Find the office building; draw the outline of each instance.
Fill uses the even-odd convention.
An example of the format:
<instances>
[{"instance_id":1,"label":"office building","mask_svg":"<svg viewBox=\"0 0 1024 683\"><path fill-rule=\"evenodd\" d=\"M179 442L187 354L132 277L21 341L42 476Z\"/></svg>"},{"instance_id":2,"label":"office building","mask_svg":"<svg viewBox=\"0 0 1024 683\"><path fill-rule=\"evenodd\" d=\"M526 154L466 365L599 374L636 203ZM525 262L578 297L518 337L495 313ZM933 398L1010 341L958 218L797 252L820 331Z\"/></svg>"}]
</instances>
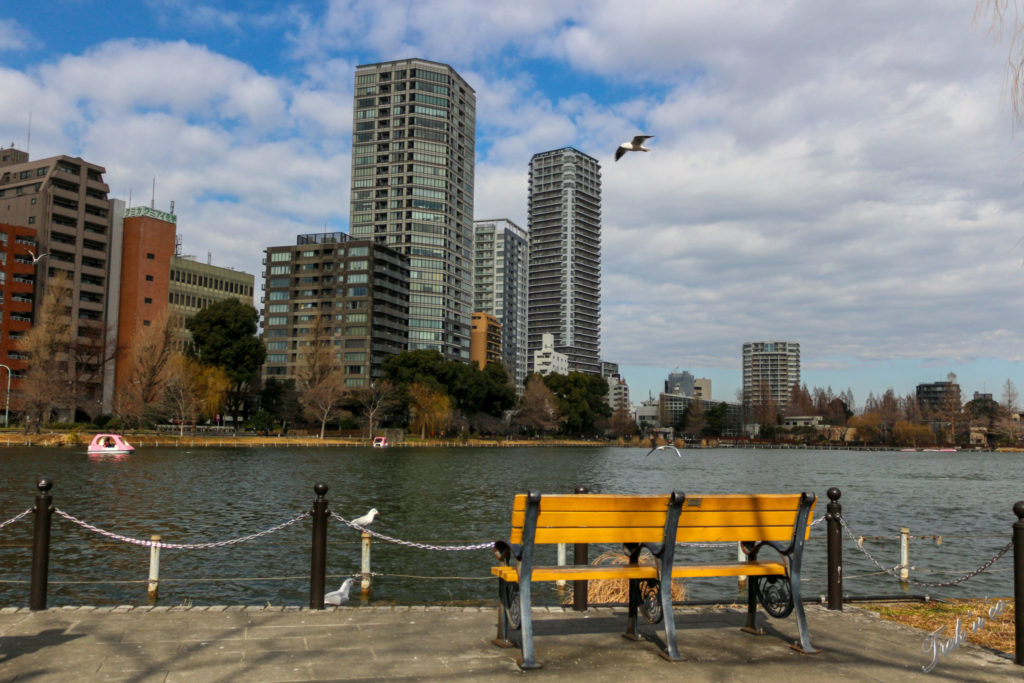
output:
<instances>
[{"instance_id":1,"label":"office building","mask_svg":"<svg viewBox=\"0 0 1024 683\"><path fill-rule=\"evenodd\" d=\"M263 375L281 380L297 379L303 360L303 348L311 342L319 321L323 323L319 329L331 338L336 365L344 369L345 385L352 388L365 387L383 374L381 364L386 356L406 350L410 278L408 256L371 240L356 240L343 232L298 235L295 245L267 247L265 262L263 323L267 354Z\"/></svg>"},{"instance_id":2,"label":"office building","mask_svg":"<svg viewBox=\"0 0 1024 683\"><path fill-rule=\"evenodd\" d=\"M916 397L919 408L926 417L938 412L948 410L951 405L958 408L961 404L961 390L959 384L953 381L940 381L931 383L924 383L916 385Z\"/></svg>"},{"instance_id":3,"label":"office building","mask_svg":"<svg viewBox=\"0 0 1024 683\"><path fill-rule=\"evenodd\" d=\"M80 158L63 155L31 161L28 153L12 148L0 150L0 223L35 229L37 248L33 250L39 260L34 265L34 296L37 304L42 302L48 280L59 272L67 274L74 297L68 302L74 351L66 358L70 383L67 401L60 408L59 419L93 418L102 410L104 361L106 353L105 313L107 306L111 229L109 190L103 176L105 169Z\"/></svg>"},{"instance_id":4,"label":"office building","mask_svg":"<svg viewBox=\"0 0 1024 683\"><path fill-rule=\"evenodd\" d=\"M475 311L487 312L496 317L501 326L502 363L513 376L518 391L522 391L529 366L527 351L527 311L529 251L529 233L508 219L474 221L475 245L475 261L473 298Z\"/></svg>"},{"instance_id":5,"label":"office building","mask_svg":"<svg viewBox=\"0 0 1024 683\"><path fill-rule=\"evenodd\" d=\"M472 299L474 175L475 153L475 92L452 67L416 58L358 66L355 73L350 222L351 238L370 241L390 248L409 258L408 348L437 350L450 359L469 361Z\"/></svg>"},{"instance_id":6,"label":"office building","mask_svg":"<svg viewBox=\"0 0 1024 683\"><path fill-rule=\"evenodd\" d=\"M477 365L480 369L484 369L488 363L495 362L500 364L502 360L502 326L494 315L484 312L473 312L471 321L471 349L470 360Z\"/></svg>"},{"instance_id":7,"label":"office building","mask_svg":"<svg viewBox=\"0 0 1024 683\"><path fill-rule=\"evenodd\" d=\"M6 381L14 395L18 393L20 382L28 366L28 356L17 347L23 334L31 327L34 308L34 284L35 266L28 250L38 253L35 230L27 227L0 224L0 361L7 369L7 377L0 376L0 382ZM8 408L5 396L4 411Z\"/></svg>"},{"instance_id":8,"label":"office building","mask_svg":"<svg viewBox=\"0 0 1024 683\"><path fill-rule=\"evenodd\" d=\"M743 359L743 386L744 406L751 407L764 404L769 400L775 404L781 413L786 408L793 385L800 383L800 347L798 343L783 341L744 342L742 349Z\"/></svg>"},{"instance_id":9,"label":"office building","mask_svg":"<svg viewBox=\"0 0 1024 683\"><path fill-rule=\"evenodd\" d=\"M553 335L555 351L567 355L569 370L600 375L601 217L601 167L597 160L571 147L535 154L530 161L529 174L528 225L530 236L530 282L528 298L528 352L541 350L543 334Z\"/></svg>"}]
</instances>

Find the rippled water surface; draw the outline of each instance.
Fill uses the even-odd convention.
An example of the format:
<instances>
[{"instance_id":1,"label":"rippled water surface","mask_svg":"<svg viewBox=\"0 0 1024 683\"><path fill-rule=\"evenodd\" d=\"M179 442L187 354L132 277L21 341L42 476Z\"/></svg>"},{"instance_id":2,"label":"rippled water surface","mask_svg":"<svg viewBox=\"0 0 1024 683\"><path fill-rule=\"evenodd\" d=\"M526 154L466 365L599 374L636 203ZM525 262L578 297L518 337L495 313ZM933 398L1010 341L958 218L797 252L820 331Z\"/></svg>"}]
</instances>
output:
<instances>
[{"instance_id":1,"label":"rippled water surface","mask_svg":"<svg viewBox=\"0 0 1024 683\"><path fill-rule=\"evenodd\" d=\"M39 476L54 479L54 506L102 529L142 539L159 533L165 542L194 543L226 540L259 532L310 510L317 480L328 483L330 508L350 520L374 506L381 512L372 529L401 539L437 544L469 544L507 536L512 494L533 489L551 493L570 492L581 484L594 492L653 493L681 490L689 494L814 491L820 499L814 516L823 515L829 486L841 489L844 516L854 536L865 536L864 548L887 568L899 564L899 528L911 528L911 578L932 584L952 580L986 563L1010 541L1013 502L1024 499L1024 454L924 453L713 449L644 455L645 450L609 448L408 449L250 448L173 449L145 448L128 457L91 458L79 450L11 447L0 450L0 524L32 506ZM311 526L308 518L276 533L246 543L206 550L162 550L160 604L307 604ZM54 517L48 604L146 604L149 549L112 540ZM489 602L495 592L490 551L438 552L374 542L372 560L374 583L369 602ZM0 528L0 606L28 604L32 516ZM879 571L850 538L844 540L845 591L851 595L900 594L900 584ZM1012 596L1012 552L985 573L956 587L909 586L910 593L952 597ZM333 520L329 525L328 571L331 583L360 570L359 534ZM805 596L825 593L825 524L814 526L805 555ZM691 599L736 599L734 579L690 583ZM735 558L735 547L686 550L722 560ZM559 600L555 590L543 590L544 600Z\"/></svg>"}]
</instances>

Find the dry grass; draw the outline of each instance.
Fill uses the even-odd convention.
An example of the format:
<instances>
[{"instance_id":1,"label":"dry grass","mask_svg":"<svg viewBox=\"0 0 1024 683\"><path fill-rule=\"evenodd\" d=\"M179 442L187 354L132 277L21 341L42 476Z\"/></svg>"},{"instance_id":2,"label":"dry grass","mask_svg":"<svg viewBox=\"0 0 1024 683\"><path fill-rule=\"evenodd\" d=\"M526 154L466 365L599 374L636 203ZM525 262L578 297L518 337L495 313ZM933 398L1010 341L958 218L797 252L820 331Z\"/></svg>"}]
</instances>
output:
<instances>
[{"instance_id":1,"label":"dry grass","mask_svg":"<svg viewBox=\"0 0 1024 683\"><path fill-rule=\"evenodd\" d=\"M588 580L588 604L629 603L628 579L614 579L612 580ZM628 561L628 554L616 552L606 552L593 559L591 565L626 565ZM673 601L682 601L685 597L685 587L681 580L674 580L672 584L671 591ZM653 566L654 558L649 554L645 552L640 556L639 564ZM563 600L563 604L571 604L574 599L570 591Z\"/></svg>"},{"instance_id":2,"label":"dry grass","mask_svg":"<svg viewBox=\"0 0 1024 683\"><path fill-rule=\"evenodd\" d=\"M904 624L930 633L944 626L943 637L952 637L958 617L961 621L961 629L968 633L968 642L1011 655L1015 654L1014 604L1012 599L1005 599L1005 612L994 619L988 619L988 612L998 601L970 600L960 600L949 602L907 603L873 603L860 606L879 614L882 618ZM969 633L976 618L985 618L985 624L975 633Z\"/></svg>"}]
</instances>

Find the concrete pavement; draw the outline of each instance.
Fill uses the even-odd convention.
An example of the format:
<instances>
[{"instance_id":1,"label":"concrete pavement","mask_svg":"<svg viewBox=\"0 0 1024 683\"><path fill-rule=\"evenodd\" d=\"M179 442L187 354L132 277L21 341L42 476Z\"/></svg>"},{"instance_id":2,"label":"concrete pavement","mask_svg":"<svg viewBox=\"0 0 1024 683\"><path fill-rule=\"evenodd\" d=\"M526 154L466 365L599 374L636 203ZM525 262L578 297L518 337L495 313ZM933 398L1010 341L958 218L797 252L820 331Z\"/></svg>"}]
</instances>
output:
<instances>
[{"instance_id":1,"label":"concrete pavement","mask_svg":"<svg viewBox=\"0 0 1024 683\"><path fill-rule=\"evenodd\" d=\"M673 664L660 658L653 643L635 643L619 636L625 625L625 608L592 608L584 614L558 608L535 608L535 649L543 670L521 673L515 663L519 650L494 647L496 613L493 607L341 607L318 611L289 607L127 607L108 608L68 607L32 612L25 608L0 608L0 681L258 681L511 679L612 681L675 678L697 681L754 681L761 683L799 679L866 681L1024 681L1024 668L1005 657L966 644L941 657L932 674L921 672L932 656L922 648L926 633L881 619L854 606L835 613L816 605L807 607L811 638L821 654L803 655L786 646L796 638L795 619L766 619L767 636L743 634L744 608L676 608L679 648L688 661Z\"/></svg>"}]
</instances>

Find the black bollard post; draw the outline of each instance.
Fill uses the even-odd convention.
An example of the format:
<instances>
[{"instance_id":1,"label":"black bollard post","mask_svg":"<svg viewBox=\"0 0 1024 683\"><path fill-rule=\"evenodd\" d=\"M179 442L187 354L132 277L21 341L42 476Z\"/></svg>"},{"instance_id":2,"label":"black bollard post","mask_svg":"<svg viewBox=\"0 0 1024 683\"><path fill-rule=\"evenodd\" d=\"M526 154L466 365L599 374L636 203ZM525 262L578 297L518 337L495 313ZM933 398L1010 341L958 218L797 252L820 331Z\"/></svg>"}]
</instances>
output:
<instances>
[{"instance_id":1,"label":"black bollard post","mask_svg":"<svg viewBox=\"0 0 1024 683\"><path fill-rule=\"evenodd\" d=\"M842 507L839 501L842 492L836 487L832 487L827 490L827 495L830 501L827 505L827 591L828 609L841 611L843 607L842 546L842 532L841 525Z\"/></svg>"},{"instance_id":2,"label":"black bollard post","mask_svg":"<svg viewBox=\"0 0 1024 683\"><path fill-rule=\"evenodd\" d=\"M574 586L573 607L574 611L586 611L588 607L588 581L584 580L578 580L573 582ZM585 565L589 563L589 548L587 543L576 543L574 546L574 556L573 563L577 565ZM585 494L589 493L589 488L582 486L578 486L573 493L577 494Z\"/></svg>"},{"instance_id":3,"label":"black bollard post","mask_svg":"<svg viewBox=\"0 0 1024 683\"><path fill-rule=\"evenodd\" d=\"M310 609L324 610L324 600L326 585L326 556L327 534L328 502L325 496L329 488L325 482L319 482L314 485L314 491L317 495L311 513L313 521L312 528L311 570L310 577Z\"/></svg>"},{"instance_id":4,"label":"black bollard post","mask_svg":"<svg viewBox=\"0 0 1024 683\"><path fill-rule=\"evenodd\" d=\"M49 553L52 506L52 497L49 492L53 485L52 479L44 477L38 481L37 486L39 490L33 510L35 517L33 550L31 572L29 608L35 611L47 609L47 592Z\"/></svg>"},{"instance_id":5,"label":"black bollard post","mask_svg":"<svg viewBox=\"0 0 1024 683\"><path fill-rule=\"evenodd\" d=\"M1015 633L1015 662L1019 665L1024 665L1024 501L1018 501L1013 506L1013 511L1017 517L1017 521L1013 525L1014 565Z\"/></svg>"}]
</instances>

